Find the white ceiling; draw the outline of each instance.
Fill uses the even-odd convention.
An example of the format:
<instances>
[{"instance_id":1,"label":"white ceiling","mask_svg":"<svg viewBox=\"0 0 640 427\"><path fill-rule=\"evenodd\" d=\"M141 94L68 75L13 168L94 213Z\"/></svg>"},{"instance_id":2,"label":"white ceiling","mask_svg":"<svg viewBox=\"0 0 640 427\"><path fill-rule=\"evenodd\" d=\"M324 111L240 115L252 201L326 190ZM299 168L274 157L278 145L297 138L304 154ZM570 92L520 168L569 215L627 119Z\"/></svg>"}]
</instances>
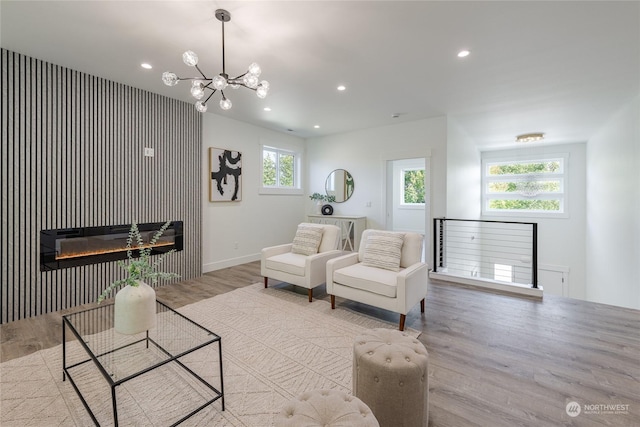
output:
<instances>
[{"instance_id":1,"label":"white ceiling","mask_svg":"<svg viewBox=\"0 0 640 427\"><path fill-rule=\"evenodd\" d=\"M227 72L233 76L243 73L251 62L258 62L271 86L270 95L262 101L250 90L225 91L235 105L226 113L218 108L218 93L210 101L209 112L307 138L444 115L453 119L482 149L512 145L515 134L545 131L548 143L586 142L615 112L640 93L640 1L615 2L551 1L438 1L24 1L1 1L1 47L40 59L192 103L187 82L168 88L161 81L161 72L170 70L185 78L197 75L181 61L182 52L191 49L200 56L200 67L210 78L221 71L221 24L214 16L215 9L226 8L233 17L225 26ZM463 47L472 51L469 57L460 60L456 55ZM153 70L141 69L140 62L151 62ZM348 86L345 92L336 91L338 83Z\"/></svg>"}]
</instances>

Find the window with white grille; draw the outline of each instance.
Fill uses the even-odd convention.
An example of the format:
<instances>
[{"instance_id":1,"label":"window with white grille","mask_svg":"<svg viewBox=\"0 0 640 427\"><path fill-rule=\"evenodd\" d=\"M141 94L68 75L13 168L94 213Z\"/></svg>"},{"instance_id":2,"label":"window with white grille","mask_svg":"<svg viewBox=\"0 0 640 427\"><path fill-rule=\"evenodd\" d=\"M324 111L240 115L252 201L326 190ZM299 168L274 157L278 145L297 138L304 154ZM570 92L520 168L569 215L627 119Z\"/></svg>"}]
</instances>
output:
<instances>
[{"instance_id":1,"label":"window with white grille","mask_svg":"<svg viewBox=\"0 0 640 427\"><path fill-rule=\"evenodd\" d=\"M301 183L301 163L302 154L295 151L264 145L262 147L262 179L260 193L273 194L298 194L302 192Z\"/></svg>"},{"instance_id":2,"label":"window with white grille","mask_svg":"<svg viewBox=\"0 0 640 427\"><path fill-rule=\"evenodd\" d=\"M514 215L567 216L567 156L552 156L545 158L535 158L526 160L488 159L483 160L483 184L482 192L483 200L482 213L489 215Z\"/></svg>"}]
</instances>

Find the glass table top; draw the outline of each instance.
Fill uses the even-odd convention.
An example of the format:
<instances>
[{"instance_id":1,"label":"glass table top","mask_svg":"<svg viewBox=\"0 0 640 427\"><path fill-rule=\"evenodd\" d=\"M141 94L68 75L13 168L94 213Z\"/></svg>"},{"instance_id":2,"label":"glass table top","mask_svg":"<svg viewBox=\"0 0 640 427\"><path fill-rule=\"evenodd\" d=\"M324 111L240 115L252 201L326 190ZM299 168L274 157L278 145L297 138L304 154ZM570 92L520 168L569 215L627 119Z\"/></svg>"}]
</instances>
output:
<instances>
[{"instance_id":1,"label":"glass table top","mask_svg":"<svg viewBox=\"0 0 640 427\"><path fill-rule=\"evenodd\" d=\"M110 304L63 316L64 322L82 343L88 353L104 370L112 382L120 382L140 373L154 368L207 345L220 340L219 336L182 315L161 302L156 301L157 311L157 326L148 331L133 335L118 334L114 329L114 305Z\"/></svg>"}]
</instances>

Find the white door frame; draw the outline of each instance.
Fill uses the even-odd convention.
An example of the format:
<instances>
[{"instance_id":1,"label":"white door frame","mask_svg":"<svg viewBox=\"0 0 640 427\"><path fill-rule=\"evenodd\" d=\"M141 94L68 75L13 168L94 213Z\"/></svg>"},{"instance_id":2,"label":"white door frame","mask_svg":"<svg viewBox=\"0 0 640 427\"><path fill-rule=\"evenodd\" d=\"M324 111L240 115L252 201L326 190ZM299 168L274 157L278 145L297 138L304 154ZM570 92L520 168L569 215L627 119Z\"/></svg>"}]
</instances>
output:
<instances>
[{"instance_id":1,"label":"white door frame","mask_svg":"<svg viewBox=\"0 0 640 427\"><path fill-rule=\"evenodd\" d=\"M431 231L432 216L431 191L432 193L431 180L432 169L431 166L431 149L424 149L420 150L412 150L392 152L386 152L381 154L382 185L382 216L385 221L385 229L387 229L393 224L389 224L388 211L388 188L387 165L389 161L416 158L425 158L425 216L424 253L426 262L432 259L432 229Z\"/></svg>"}]
</instances>

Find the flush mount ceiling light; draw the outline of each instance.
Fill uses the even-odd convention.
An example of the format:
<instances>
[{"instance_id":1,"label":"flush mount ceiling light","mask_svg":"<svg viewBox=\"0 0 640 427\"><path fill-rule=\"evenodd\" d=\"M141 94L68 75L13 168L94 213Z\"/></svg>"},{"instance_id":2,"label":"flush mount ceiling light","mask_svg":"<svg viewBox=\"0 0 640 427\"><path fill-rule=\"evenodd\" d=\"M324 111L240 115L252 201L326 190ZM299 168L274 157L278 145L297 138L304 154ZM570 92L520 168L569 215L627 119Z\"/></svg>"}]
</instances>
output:
<instances>
[{"instance_id":1,"label":"flush mount ceiling light","mask_svg":"<svg viewBox=\"0 0 640 427\"><path fill-rule=\"evenodd\" d=\"M516 142L531 142L540 141L544 139L544 133L529 133L527 134L522 134L517 136L516 138Z\"/></svg>"},{"instance_id":2,"label":"flush mount ceiling light","mask_svg":"<svg viewBox=\"0 0 640 427\"><path fill-rule=\"evenodd\" d=\"M224 23L230 21L231 17L229 12L219 8L215 13L216 18L222 22L222 72L214 77L210 79L202 72L198 66L198 56L192 51L186 51L183 55L183 60L185 64L196 68L202 77L181 78L172 72L163 72L162 79L167 86L176 86L180 80L192 80L191 93L196 100L195 106L198 111L202 113L207 112L207 102L216 91L220 91L222 98L219 103L222 110L228 110L232 107L232 103L225 95L223 90L230 86L233 89L237 89L241 86L256 91L258 98L265 98L269 90L269 83L265 80L259 82L259 77L261 73L261 67L256 63L252 63L246 72L234 78L229 78L225 68L225 52ZM211 92L206 99L202 101L208 89Z\"/></svg>"}]
</instances>

